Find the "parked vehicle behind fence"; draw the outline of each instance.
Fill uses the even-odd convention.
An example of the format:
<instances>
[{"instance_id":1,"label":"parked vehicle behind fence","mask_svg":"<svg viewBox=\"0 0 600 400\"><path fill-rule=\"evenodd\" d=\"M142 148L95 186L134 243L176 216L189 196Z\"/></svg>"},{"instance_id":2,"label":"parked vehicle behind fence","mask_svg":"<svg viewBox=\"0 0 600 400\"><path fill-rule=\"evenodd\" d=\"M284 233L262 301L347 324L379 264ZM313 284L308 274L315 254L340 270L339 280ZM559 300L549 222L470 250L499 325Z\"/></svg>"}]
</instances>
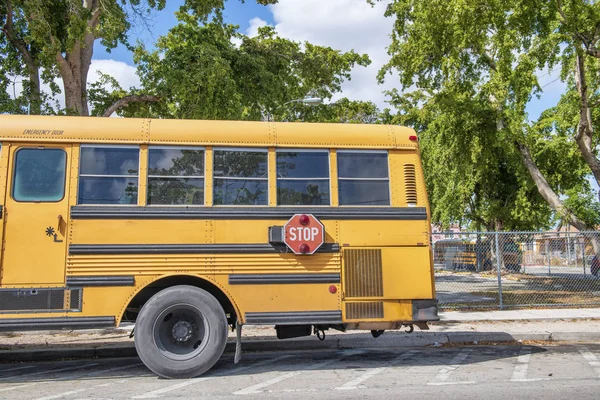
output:
<instances>
[{"instance_id":1,"label":"parked vehicle behind fence","mask_svg":"<svg viewBox=\"0 0 600 400\"><path fill-rule=\"evenodd\" d=\"M445 239L437 241L433 244L434 250L434 264L448 270L483 271L488 271L497 268L496 257L496 245L494 236L483 236L476 239ZM519 245L511 239L502 237L499 241L499 247L502 255L501 260L501 267L511 272L520 272L522 263L522 251Z\"/></svg>"}]
</instances>

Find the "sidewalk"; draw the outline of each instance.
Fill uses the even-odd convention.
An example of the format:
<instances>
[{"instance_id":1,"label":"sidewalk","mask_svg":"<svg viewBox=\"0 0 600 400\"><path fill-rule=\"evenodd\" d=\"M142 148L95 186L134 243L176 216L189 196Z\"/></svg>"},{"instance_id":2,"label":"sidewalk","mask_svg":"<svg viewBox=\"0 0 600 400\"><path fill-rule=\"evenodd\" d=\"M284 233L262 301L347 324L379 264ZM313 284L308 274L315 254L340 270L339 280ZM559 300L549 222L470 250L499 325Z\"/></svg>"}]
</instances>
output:
<instances>
[{"instance_id":1,"label":"sidewalk","mask_svg":"<svg viewBox=\"0 0 600 400\"><path fill-rule=\"evenodd\" d=\"M442 346L462 344L507 343L545 341L600 342L600 309L515 310L479 312L461 312L457 311L441 313L441 321L430 324L430 331L420 331L415 327L415 332L408 334L403 331L389 331L377 339L373 338L369 332L359 331L339 332L332 330L326 332L326 339L320 342L315 336L284 340L277 340L273 327L257 326L245 326L243 330L243 351L286 351L309 349L404 347L417 346ZM136 355L133 340L129 336L133 325L126 325L120 328L100 330L70 331L49 331L6 333L0 334L0 362L23 361L37 361L70 358L124 357ZM231 333L226 351L234 351L235 334Z\"/></svg>"},{"instance_id":2,"label":"sidewalk","mask_svg":"<svg viewBox=\"0 0 600 400\"><path fill-rule=\"evenodd\" d=\"M458 311L444 312L440 313L440 318L442 322L449 321L506 321L529 320L548 320L571 319L600 319L600 308L573 308L571 309L526 309L480 312Z\"/></svg>"}]
</instances>

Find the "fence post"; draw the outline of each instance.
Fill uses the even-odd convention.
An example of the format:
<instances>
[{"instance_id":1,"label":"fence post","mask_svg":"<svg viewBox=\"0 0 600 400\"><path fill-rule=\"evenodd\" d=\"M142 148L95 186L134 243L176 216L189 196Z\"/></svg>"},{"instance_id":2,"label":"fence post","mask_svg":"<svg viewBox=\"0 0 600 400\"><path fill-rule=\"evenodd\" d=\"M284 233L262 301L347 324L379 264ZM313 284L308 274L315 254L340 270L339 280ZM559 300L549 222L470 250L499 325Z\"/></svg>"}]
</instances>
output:
<instances>
[{"instance_id":1,"label":"fence post","mask_svg":"<svg viewBox=\"0 0 600 400\"><path fill-rule=\"evenodd\" d=\"M584 277L586 274L586 266L585 249L585 235L583 238L582 248L581 246L582 252L582 257L583 271Z\"/></svg>"},{"instance_id":2,"label":"fence post","mask_svg":"<svg viewBox=\"0 0 600 400\"><path fill-rule=\"evenodd\" d=\"M499 233L495 231L495 244L496 248L497 266L498 291L499 297L499 305L501 311L503 308L502 281L501 283L501 256L499 242Z\"/></svg>"},{"instance_id":3,"label":"fence post","mask_svg":"<svg viewBox=\"0 0 600 400\"><path fill-rule=\"evenodd\" d=\"M551 273L551 259L550 252L549 248L551 247L547 241L546 244L547 259L548 263L548 274L550 277Z\"/></svg>"},{"instance_id":4,"label":"fence post","mask_svg":"<svg viewBox=\"0 0 600 400\"><path fill-rule=\"evenodd\" d=\"M568 229L566 233L567 249L567 267L570 267L571 265L571 243L570 238L569 231Z\"/></svg>"}]
</instances>

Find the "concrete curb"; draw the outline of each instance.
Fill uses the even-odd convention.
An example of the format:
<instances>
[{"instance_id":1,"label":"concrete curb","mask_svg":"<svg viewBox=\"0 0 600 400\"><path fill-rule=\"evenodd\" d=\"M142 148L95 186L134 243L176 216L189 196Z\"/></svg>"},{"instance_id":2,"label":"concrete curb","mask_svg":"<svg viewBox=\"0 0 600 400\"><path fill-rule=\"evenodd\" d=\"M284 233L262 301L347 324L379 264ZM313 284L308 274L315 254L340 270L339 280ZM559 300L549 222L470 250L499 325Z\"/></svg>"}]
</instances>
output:
<instances>
[{"instance_id":1,"label":"concrete curb","mask_svg":"<svg viewBox=\"0 0 600 400\"><path fill-rule=\"evenodd\" d=\"M512 343L516 341L570 341L575 342L600 341L600 332L569 332L519 333L511 334L504 332L450 332L446 333L434 332L423 333L419 332L414 334L387 333L376 339L367 334L328 335L323 342L313 337L285 340L279 340L269 337L257 340L247 340L243 342L243 352L289 351L331 349L380 348L392 349L390 348L414 347L493 342L498 343ZM116 358L137 356L133 341L113 345L52 348L39 349L39 348L4 350L0 351L0 362L20 362L47 361L67 359ZM226 347L226 352L232 354L235 350L235 342L229 341Z\"/></svg>"}]
</instances>

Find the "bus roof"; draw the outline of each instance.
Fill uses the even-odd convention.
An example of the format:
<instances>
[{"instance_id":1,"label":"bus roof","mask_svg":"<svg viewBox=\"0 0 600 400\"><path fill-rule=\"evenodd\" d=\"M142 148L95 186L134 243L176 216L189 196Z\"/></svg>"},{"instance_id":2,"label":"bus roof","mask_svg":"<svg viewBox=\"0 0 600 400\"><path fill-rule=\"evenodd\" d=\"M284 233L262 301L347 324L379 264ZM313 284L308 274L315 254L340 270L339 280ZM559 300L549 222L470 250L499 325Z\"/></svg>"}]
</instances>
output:
<instances>
[{"instance_id":1,"label":"bus roof","mask_svg":"<svg viewBox=\"0 0 600 400\"><path fill-rule=\"evenodd\" d=\"M388 125L301 123L281 123L242 121L182 120L59 116L40 116L0 115L0 140L20 142L46 142L99 143L179 145L237 146L260 147L278 146L285 147L359 148L376 149L413 149L417 146L416 141L411 141L409 136L416 134L411 128Z\"/></svg>"}]
</instances>

